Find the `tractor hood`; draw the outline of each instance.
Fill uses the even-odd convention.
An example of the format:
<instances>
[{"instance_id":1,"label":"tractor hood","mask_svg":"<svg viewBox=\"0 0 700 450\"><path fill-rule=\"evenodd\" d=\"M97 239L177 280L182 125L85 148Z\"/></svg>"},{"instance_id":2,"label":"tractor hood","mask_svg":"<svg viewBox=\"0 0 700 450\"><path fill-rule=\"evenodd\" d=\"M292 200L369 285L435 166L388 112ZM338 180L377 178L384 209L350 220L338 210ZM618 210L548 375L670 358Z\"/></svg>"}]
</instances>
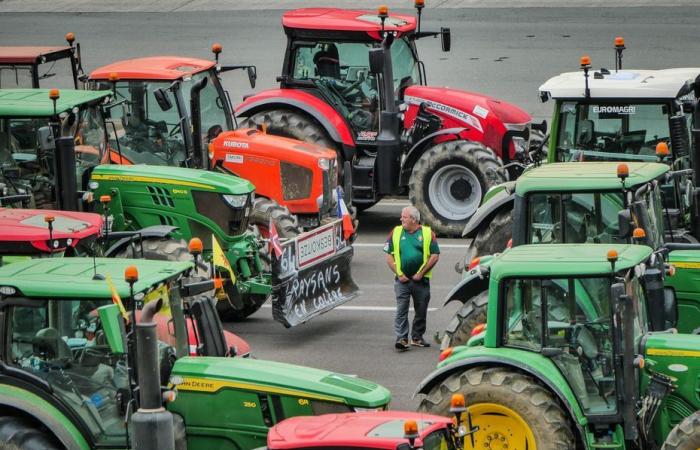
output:
<instances>
[{"instance_id":1,"label":"tractor hood","mask_svg":"<svg viewBox=\"0 0 700 450\"><path fill-rule=\"evenodd\" d=\"M152 183L174 186L172 188L183 187L197 190L227 194L246 194L254 191L254 186L248 181L231 175L195 169L161 166L139 165L103 165L95 167L90 180L98 182L103 181L119 182Z\"/></svg>"},{"instance_id":2,"label":"tractor hood","mask_svg":"<svg viewBox=\"0 0 700 450\"><path fill-rule=\"evenodd\" d=\"M489 128L494 126L498 123L517 125L528 125L533 118L528 113L517 106L482 94L442 87L429 87L414 85L405 90L405 101L410 105L417 105L427 101L430 110L442 116L446 116L466 126L474 128L486 134Z\"/></svg>"},{"instance_id":3,"label":"tractor hood","mask_svg":"<svg viewBox=\"0 0 700 450\"><path fill-rule=\"evenodd\" d=\"M31 254L41 252L52 252L61 251L68 247L75 247L81 239L100 234L103 220L99 214L75 212L43 210L0 208L0 254ZM53 217L52 230L50 233L46 218ZM49 239L53 241L49 247Z\"/></svg>"},{"instance_id":4,"label":"tractor hood","mask_svg":"<svg viewBox=\"0 0 700 450\"><path fill-rule=\"evenodd\" d=\"M246 393L261 393L294 399L300 405L316 401L346 404L350 407L369 408L385 407L390 402L390 393L386 388L366 380L322 370L269 361L235 358L185 357L176 362L171 375L171 382L175 381L173 377L181 377L182 383L178 385L178 398L172 405L177 410L182 406L195 407L197 403L208 407L210 411L215 410L211 407L212 401ZM203 419L212 425L218 418L210 416ZM206 395L195 395L199 393Z\"/></svg>"},{"instance_id":5,"label":"tractor hood","mask_svg":"<svg viewBox=\"0 0 700 450\"><path fill-rule=\"evenodd\" d=\"M237 129L239 130L221 132L210 144L210 159L213 156L211 152L224 152L230 156L227 161L231 160L240 161L233 155L241 155L240 163L244 165L246 156L257 162L260 158L271 161L287 161L295 163L310 161L316 164L318 159L324 158L333 161L336 157L336 151L315 144L269 134L253 129Z\"/></svg>"},{"instance_id":6,"label":"tractor hood","mask_svg":"<svg viewBox=\"0 0 700 450\"><path fill-rule=\"evenodd\" d=\"M656 372L675 378L674 383L677 387L672 396L682 398L695 410L700 409L700 400L697 395L698 369L700 362L700 335L667 333L649 333L643 341L643 352L646 362L645 366Z\"/></svg>"}]
</instances>

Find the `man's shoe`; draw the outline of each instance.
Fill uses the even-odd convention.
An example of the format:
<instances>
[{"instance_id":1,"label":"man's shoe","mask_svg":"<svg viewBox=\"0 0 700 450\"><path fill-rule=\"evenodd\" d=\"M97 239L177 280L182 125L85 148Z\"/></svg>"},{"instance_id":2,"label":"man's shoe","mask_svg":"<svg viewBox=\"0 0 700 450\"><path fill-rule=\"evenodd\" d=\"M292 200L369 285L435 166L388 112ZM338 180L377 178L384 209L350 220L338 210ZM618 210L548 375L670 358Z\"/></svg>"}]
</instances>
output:
<instances>
[{"instance_id":1,"label":"man's shoe","mask_svg":"<svg viewBox=\"0 0 700 450\"><path fill-rule=\"evenodd\" d=\"M410 347L409 347L407 339L401 339L395 342L395 348L400 351L404 351L409 350Z\"/></svg>"},{"instance_id":2,"label":"man's shoe","mask_svg":"<svg viewBox=\"0 0 700 450\"><path fill-rule=\"evenodd\" d=\"M426 341L422 338L418 339L411 339L410 345L411 344L412 346L421 347L430 347L431 345L430 343Z\"/></svg>"}]
</instances>

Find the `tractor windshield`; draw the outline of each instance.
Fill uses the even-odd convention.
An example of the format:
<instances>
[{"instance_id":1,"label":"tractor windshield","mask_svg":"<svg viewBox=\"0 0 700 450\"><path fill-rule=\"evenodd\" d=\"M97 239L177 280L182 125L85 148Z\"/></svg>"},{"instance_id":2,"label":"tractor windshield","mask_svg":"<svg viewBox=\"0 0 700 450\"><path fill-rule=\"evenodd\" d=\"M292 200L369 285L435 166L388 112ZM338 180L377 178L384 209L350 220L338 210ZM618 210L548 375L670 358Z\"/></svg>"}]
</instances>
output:
<instances>
[{"instance_id":1,"label":"tractor windshield","mask_svg":"<svg viewBox=\"0 0 700 450\"><path fill-rule=\"evenodd\" d=\"M228 112L227 103L228 102L223 89L215 72L211 70L192 75L192 77L183 81L182 86L182 92L184 100L184 105L188 112L188 117L191 117L190 102L192 86L203 79L207 79L206 85L200 92L201 137L202 148L206 149L209 142L218 135L221 131L233 129L232 114Z\"/></svg>"},{"instance_id":2,"label":"tractor windshield","mask_svg":"<svg viewBox=\"0 0 700 450\"><path fill-rule=\"evenodd\" d=\"M559 113L559 132L556 138L556 161L616 161L623 160L656 161L656 144L663 141L670 145L669 105L665 103L617 103L613 102L597 103L581 103L565 101L560 104Z\"/></svg>"},{"instance_id":3,"label":"tractor windshield","mask_svg":"<svg viewBox=\"0 0 700 450\"><path fill-rule=\"evenodd\" d=\"M28 65L0 64L0 88L4 89L19 88L58 88L73 89L77 88L77 81L73 76L73 70L71 64L75 64L72 58L62 58L57 60L51 61L34 66ZM33 75L34 69L36 69L36 79Z\"/></svg>"},{"instance_id":4,"label":"tractor windshield","mask_svg":"<svg viewBox=\"0 0 700 450\"><path fill-rule=\"evenodd\" d=\"M615 350L613 331L613 308L610 296L611 278L607 276L586 278L526 279L508 279L504 284L506 325L503 329L503 341L506 346L540 352L552 360L573 390L587 415L607 415L616 413ZM641 336L646 330L643 292L637 280L633 279L627 292L634 297L639 317L636 337Z\"/></svg>"},{"instance_id":5,"label":"tractor windshield","mask_svg":"<svg viewBox=\"0 0 700 450\"><path fill-rule=\"evenodd\" d=\"M612 192L548 193L536 193L528 196L528 243L536 244L577 243L627 243L629 238L620 235L618 215L625 207L621 190ZM655 248L660 248L663 244L664 229L663 220L663 211L661 206L659 188L653 183L653 187L640 198L642 207L635 208L636 226L643 227L647 235L647 242Z\"/></svg>"},{"instance_id":6,"label":"tractor windshield","mask_svg":"<svg viewBox=\"0 0 700 450\"><path fill-rule=\"evenodd\" d=\"M47 382L61 402L75 412L99 446L122 446L125 440L124 417L124 401L128 401L128 387L127 366L124 358L111 353L95 308L112 302L108 300L66 299L17 299L22 306L10 307L5 324L9 329L6 335L10 337L10 364Z\"/></svg>"}]
</instances>

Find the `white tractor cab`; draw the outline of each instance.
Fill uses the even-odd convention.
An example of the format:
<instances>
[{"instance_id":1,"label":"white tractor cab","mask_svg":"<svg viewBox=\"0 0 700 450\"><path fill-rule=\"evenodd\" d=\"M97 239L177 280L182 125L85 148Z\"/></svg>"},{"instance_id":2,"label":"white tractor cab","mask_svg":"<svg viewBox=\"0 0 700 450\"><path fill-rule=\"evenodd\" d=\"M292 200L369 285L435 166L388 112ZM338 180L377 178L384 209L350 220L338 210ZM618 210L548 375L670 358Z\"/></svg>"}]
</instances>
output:
<instances>
[{"instance_id":1,"label":"white tractor cab","mask_svg":"<svg viewBox=\"0 0 700 450\"><path fill-rule=\"evenodd\" d=\"M588 55L581 57L580 71L560 74L549 79L538 89L543 103L551 99L555 101L549 145L548 162L592 161L661 161L670 165L673 171L684 171L683 176L676 176L663 187L663 200L668 222L666 229L680 231L679 240L696 242L700 235L694 198L698 196L695 187L699 185L700 143L700 130L694 130L700 123L697 101L700 96L700 67L653 70L621 69L623 40L621 44L616 40L617 56L614 69L593 69ZM683 228L691 233L680 233Z\"/></svg>"}]
</instances>

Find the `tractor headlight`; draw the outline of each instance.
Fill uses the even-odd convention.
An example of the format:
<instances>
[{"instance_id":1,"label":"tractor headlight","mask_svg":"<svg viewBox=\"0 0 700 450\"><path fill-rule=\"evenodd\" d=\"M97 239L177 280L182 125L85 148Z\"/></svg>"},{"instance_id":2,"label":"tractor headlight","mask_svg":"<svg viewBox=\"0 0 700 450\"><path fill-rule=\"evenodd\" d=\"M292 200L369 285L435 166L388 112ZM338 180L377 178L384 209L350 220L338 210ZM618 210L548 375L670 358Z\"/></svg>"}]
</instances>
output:
<instances>
[{"instance_id":1,"label":"tractor headlight","mask_svg":"<svg viewBox=\"0 0 700 450\"><path fill-rule=\"evenodd\" d=\"M330 166L330 162L329 159L325 158L320 158L318 161L318 165L321 169L325 171L329 170Z\"/></svg>"},{"instance_id":2,"label":"tractor headlight","mask_svg":"<svg viewBox=\"0 0 700 450\"><path fill-rule=\"evenodd\" d=\"M528 144L526 140L524 138L520 137L513 137L512 140L515 148L515 152L518 153L526 153L528 150Z\"/></svg>"},{"instance_id":3,"label":"tractor headlight","mask_svg":"<svg viewBox=\"0 0 700 450\"><path fill-rule=\"evenodd\" d=\"M239 195L223 194L222 196L224 200L230 207L239 209L244 207L247 201L248 196L247 194Z\"/></svg>"}]
</instances>

